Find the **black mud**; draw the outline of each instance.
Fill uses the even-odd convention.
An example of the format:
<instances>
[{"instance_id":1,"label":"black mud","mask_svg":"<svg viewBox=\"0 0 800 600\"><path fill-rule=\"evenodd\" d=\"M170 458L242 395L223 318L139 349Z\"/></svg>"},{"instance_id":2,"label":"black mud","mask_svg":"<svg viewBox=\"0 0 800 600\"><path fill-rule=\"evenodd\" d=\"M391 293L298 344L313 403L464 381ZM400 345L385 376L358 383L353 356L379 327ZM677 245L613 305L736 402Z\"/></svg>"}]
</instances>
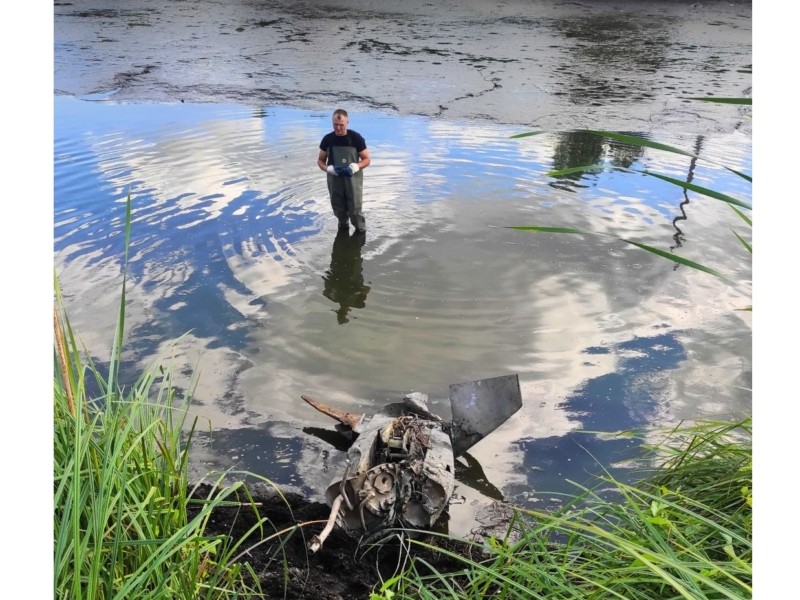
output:
<instances>
[{"instance_id":1,"label":"black mud","mask_svg":"<svg viewBox=\"0 0 800 600\"><path fill-rule=\"evenodd\" d=\"M241 548L248 549L239 561L248 563L257 575L265 597L273 598L336 600L368 598L381 582L395 575L401 566L412 557L421 558L440 572L449 572L463 568L463 564L444 553L423 548L417 545L403 546L395 536L380 546L359 545L358 541L335 528L318 552L312 554L306 547L312 536L321 532L330 513L328 505L308 501L299 495L291 494L280 497L271 490L254 485L249 490L257 506L258 514L244 493L238 492L242 505L216 509L209 522L208 533L229 535L235 540L241 539L262 518L268 518L262 533L250 534ZM465 556L472 556L474 546L431 536L426 541L432 545ZM203 484L195 492L195 497L207 498L213 488Z\"/></svg>"}]
</instances>

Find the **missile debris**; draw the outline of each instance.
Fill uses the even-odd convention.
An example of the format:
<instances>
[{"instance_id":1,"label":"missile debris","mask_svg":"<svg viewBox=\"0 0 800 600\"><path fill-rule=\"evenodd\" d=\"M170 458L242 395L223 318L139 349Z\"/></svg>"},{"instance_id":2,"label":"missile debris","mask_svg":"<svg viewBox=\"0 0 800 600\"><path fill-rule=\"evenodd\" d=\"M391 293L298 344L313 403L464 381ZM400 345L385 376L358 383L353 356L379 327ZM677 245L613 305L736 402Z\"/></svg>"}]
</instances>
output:
<instances>
[{"instance_id":1,"label":"missile debris","mask_svg":"<svg viewBox=\"0 0 800 600\"><path fill-rule=\"evenodd\" d=\"M336 525L353 537L368 535L387 528L430 529L446 510L455 486L454 459L496 429L521 407L521 396L517 374L450 385L451 421L446 421L429 411L427 394L416 392L407 394L400 402L387 405L370 417L329 406L306 395L300 397L314 408L338 421L337 430L356 436L347 453L346 466L342 475L333 479L325 491L326 501L332 510L323 532L312 538L309 549L316 553Z\"/></svg>"}]
</instances>

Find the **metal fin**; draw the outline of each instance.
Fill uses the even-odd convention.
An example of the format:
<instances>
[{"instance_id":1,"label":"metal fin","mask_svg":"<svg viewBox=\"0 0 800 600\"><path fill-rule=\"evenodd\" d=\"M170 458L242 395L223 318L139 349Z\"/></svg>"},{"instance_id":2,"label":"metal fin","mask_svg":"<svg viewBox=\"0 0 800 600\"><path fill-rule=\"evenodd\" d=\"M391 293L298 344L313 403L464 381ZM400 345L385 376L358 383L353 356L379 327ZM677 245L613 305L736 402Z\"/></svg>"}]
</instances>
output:
<instances>
[{"instance_id":1,"label":"metal fin","mask_svg":"<svg viewBox=\"0 0 800 600\"><path fill-rule=\"evenodd\" d=\"M451 433L454 454L458 456L470 448L497 428L522 407L522 402L518 376L515 374L450 385L450 400L453 419Z\"/></svg>"}]
</instances>

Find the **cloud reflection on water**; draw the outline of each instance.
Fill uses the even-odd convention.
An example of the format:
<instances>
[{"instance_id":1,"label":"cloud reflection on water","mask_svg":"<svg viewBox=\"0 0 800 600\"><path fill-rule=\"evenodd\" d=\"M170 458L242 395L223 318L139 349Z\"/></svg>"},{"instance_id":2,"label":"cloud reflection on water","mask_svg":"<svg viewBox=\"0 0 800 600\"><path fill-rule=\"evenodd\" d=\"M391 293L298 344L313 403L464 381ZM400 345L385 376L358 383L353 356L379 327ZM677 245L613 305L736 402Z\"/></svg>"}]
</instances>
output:
<instances>
[{"instance_id":1,"label":"cloud reflection on water","mask_svg":"<svg viewBox=\"0 0 800 600\"><path fill-rule=\"evenodd\" d=\"M627 427L682 415L737 409L750 400L747 392L736 392L728 369L749 372L749 315L733 311L749 303L749 286L734 287L605 238L540 235L508 230L504 226L526 224L567 225L636 239L659 246L672 243L672 217L683 194L642 176L613 173L585 177L582 188L554 189L545 176L559 147L572 138L549 134L518 141L507 139L516 129L373 115L357 116L375 161L365 175L365 208L370 229L364 244L340 266L335 256L335 227L322 174L313 162L328 115L280 108L260 116L239 106L129 106L56 99L56 263L73 325L92 353L106 356L118 309L123 201L131 189L134 218L127 314L128 359L141 366L160 352L173 357L179 374L199 369L196 411L222 430L285 423L287 437L296 436L297 485L317 486L318 443L289 423L323 427L331 424L298 401L305 392L347 409L370 411L412 389L429 393L435 410L446 410L448 384L518 371L525 403L521 412L471 452L484 469L487 480L505 494L544 481L554 485L568 462L575 476L588 468L586 451L574 443L586 427ZM692 203L683 250L747 281L751 267L728 228L737 218L717 201L704 199ZM636 340L660 340L673 359L629 373L636 358L621 352ZM734 168L749 165L748 149L734 135L710 140L711 157L724 156ZM687 158L649 153L633 159L667 172L686 173ZM741 195L745 187L707 165L700 173ZM598 408L599 386L611 383L614 412ZM592 449L610 459L625 448L599 442ZM343 328L331 313L331 299L341 306L350 322ZM332 275L341 266L354 270L354 279ZM346 291L330 285L333 278L349 286ZM605 348L608 354L587 354L590 348ZM602 415L617 417L603 422L591 420ZM269 477L269 463L258 463Z\"/></svg>"}]
</instances>

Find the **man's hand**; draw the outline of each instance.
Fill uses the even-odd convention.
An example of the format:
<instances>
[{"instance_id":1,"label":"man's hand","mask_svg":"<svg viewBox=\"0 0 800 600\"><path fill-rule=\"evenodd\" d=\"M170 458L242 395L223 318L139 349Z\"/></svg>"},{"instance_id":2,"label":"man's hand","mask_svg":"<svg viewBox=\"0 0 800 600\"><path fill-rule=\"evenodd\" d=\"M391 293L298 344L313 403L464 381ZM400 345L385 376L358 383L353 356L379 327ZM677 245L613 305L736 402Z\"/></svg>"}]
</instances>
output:
<instances>
[{"instance_id":1,"label":"man's hand","mask_svg":"<svg viewBox=\"0 0 800 600\"><path fill-rule=\"evenodd\" d=\"M352 173L349 166L345 166L341 167L337 166L334 166L334 168L336 175L346 177L351 177Z\"/></svg>"},{"instance_id":2,"label":"man's hand","mask_svg":"<svg viewBox=\"0 0 800 600\"><path fill-rule=\"evenodd\" d=\"M326 172L330 175L338 176L338 174L335 169L334 165L329 165L326 170Z\"/></svg>"},{"instance_id":3,"label":"man's hand","mask_svg":"<svg viewBox=\"0 0 800 600\"><path fill-rule=\"evenodd\" d=\"M357 163L351 163L349 166L350 170L353 175L357 173L360 169Z\"/></svg>"}]
</instances>

